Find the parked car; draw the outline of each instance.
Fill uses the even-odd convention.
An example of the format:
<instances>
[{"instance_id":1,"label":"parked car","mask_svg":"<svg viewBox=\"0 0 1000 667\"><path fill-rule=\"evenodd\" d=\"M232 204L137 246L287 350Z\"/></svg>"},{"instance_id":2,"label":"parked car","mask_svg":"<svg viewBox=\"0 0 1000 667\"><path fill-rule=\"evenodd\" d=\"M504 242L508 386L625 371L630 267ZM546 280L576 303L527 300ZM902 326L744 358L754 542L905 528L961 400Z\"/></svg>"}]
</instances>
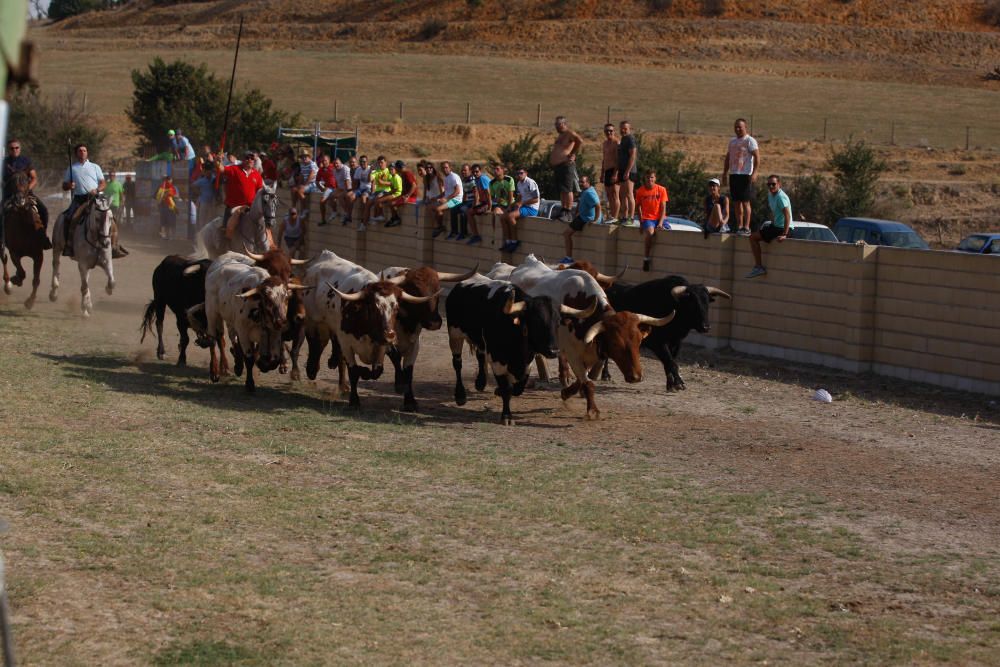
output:
<instances>
[{"instance_id":1,"label":"parked car","mask_svg":"<svg viewBox=\"0 0 1000 667\"><path fill-rule=\"evenodd\" d=\"M928 245L918 233L905 224L895 221L866 218L850 218L840 218L833 227L833 231L839 241L849 243L855 243L861 240L870 245L879 245L903 248L930 249Z\"/></svg>"},{"instance_id":2,"label":"parked car","mask_svg":"<svg viewBox=\"0 0 1000 667\"><path fill-rule=\"evenodd\" d=\"M559 200L540 199L538 208L539 210L538 217L550 219L558 219L562 212L562 206Z\"/></svg>"},{"instance_id":3,"label":"parked car","mask_svg":"<svg viewBox=\"0 0 1000 667\"><path fill-rule=\"evenodd\" d=\"M696 222L689 219L678 216L667 215L665 221L666 223L670 225L670 229L674 231L679 231L702 232L703 230L701 226Z\"/></svg>"},{"instance_id":4,"label":"parked car","mask_svg":"<svg viewBox=\"0 0 1000 667\"><path fill-rule=\"evenodd\" d=\"M971 235L962 240L956 249L958 251L980 254L985 254L1000 255L1000 234L992 234L984 233Z\"/></svg>"},{"instance_id":5,"label":"parked car","mask_svg":"<svg viewBox=\"0 0 1000 667\"><path fill-rule=\"evenodd\" d=\"M825 241L830 242L839 242L836 236L826 225L804 221L793 221L790 237L799 240ZM766 221L762 226L772 225L772 221Z\"/></svg>"}]
</instances>

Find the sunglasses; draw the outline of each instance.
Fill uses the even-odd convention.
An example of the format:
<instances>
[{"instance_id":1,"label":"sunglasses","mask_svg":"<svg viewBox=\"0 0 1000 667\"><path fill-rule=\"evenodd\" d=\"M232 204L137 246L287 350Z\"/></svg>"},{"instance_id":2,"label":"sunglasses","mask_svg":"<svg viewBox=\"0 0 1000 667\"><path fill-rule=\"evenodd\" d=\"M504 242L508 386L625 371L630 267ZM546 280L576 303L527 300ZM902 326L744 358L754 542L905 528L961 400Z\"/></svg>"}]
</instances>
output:
<instances>
[{"instance_id":1,"label":"sunglasses","mask_svg":"<svg viewBox=\"0 0 1000 667\"><path fill-rule=\"evenodd\" d=\"M775 182L768 182L767 185L769 187L777 187L779 183Z\"/></svg>"}]
</instances>

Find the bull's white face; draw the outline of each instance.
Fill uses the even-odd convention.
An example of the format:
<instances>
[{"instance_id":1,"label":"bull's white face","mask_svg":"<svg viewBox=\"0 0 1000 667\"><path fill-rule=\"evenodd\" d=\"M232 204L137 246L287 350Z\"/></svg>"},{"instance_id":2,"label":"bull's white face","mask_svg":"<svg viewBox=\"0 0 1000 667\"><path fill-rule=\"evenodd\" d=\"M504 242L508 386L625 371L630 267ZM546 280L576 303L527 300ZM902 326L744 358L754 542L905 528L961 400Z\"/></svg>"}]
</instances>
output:
<instances>
[{"instance_id":1,"label":"bull's white face","mask_svg":"<svg viewBox=\"0 0 1000 667\"><path fill-rule=\"evenodd\" d=\"M397 298L394 295L388 296L375 295L375 304L379 322L382 328L386 342L393 343L396 338L395 324L399 306Z\"/></svg>"}]
</instances>

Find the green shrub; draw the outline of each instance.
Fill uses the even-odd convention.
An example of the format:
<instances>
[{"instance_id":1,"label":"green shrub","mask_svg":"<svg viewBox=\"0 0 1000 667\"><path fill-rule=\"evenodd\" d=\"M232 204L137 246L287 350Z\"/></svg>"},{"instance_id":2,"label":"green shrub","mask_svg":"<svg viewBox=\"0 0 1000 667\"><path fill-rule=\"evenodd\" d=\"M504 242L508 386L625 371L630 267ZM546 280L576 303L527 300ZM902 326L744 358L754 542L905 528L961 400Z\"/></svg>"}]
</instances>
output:
<instances>
[{"instance_id":1,"label":"green shrub","mask_svg":"<svg viewBox=\"0 0 1000 667\"><path fill-rule=\"evenodd\" d=\"M70 162L72 146L86 142L91 156L96 162L100 159L107 132L95 124L85 112L81 103L72 91L58 97L43 99L37 89L24 89L10 98L10 111L8 137L16 137L22 142L24 154L32 158L38 169L55 169L61 173Z\"/></svg>"},{"instance_id":2,"label":"green shrub","mask_svg":"<svg viewBox=\"0 0 1000 667\"><path fill-rule=\"evenodd\" d=\"M711 17L718 17L724 14L726 9L726 4L725 0L702 0L702 12L704 16Z\"/></svg>"},{"instance_id":3,"label":"green shrub","mask_svg":"<svg viewBox=\"0 0 1000 667\"><path fill-rule=\"evenodd\" d=\"M1000 27L1000 0L986 0L986 1L981 12L981 19L987 24L996 27Z\"/></svg>"},{"instance_id":4,"label":"green shrub","mask_svg":"<svg viewBox=\"0 0 1000 667\"><path fill-rule=\"evenodd\" d=\"M438 18L427 18L421 25L416 35L417 40L427 41L432 39L446 30L448 26L448 22Z\"/></svg>"},{"instance_id":5,"label":"green shrub","mask_svg":"<svg viewBox=\"0 0 1000 667\"><path fill-rule=\"evenodd\" d=\"M865 215L871 211L875 203L878 181L889 165L877 156L876 152L862 140L856 141L850 140L840 148L833 148L827 164L833 173L834 182L826 202L826 217L824 222L831 224L842 217Z\"/></svg>"}]
</instances>

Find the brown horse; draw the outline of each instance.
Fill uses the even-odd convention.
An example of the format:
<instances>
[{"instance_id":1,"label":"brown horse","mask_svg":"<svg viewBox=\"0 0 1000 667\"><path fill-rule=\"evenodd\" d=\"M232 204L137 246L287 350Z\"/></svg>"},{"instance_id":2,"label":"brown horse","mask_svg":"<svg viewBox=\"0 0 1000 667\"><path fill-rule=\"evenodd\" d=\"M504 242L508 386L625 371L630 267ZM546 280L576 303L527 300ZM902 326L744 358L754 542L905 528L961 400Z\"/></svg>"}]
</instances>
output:
<instances>
[{"instance_id":1,"label":"brown horse","mask_svg":"<svg viewBox=\"0 0 1000 667\"><path fill-rule=\"evenodd\" d=\"M30 257L33 261L32 293L24 303L26 309L31 309L35 303L37 290L40 283L40 275L44 258L44 246L43 225L32 195L28 189L29 178L22 172L14 177L15 192L4 204L4 226L6 246L9 250L16 272L13 277L9 277L6 253L3 254L3 275L4 289L7 294L12 294L11 285L22 286L27 273L22 266L22 258Z\"/></svg>"}]
</instances>

